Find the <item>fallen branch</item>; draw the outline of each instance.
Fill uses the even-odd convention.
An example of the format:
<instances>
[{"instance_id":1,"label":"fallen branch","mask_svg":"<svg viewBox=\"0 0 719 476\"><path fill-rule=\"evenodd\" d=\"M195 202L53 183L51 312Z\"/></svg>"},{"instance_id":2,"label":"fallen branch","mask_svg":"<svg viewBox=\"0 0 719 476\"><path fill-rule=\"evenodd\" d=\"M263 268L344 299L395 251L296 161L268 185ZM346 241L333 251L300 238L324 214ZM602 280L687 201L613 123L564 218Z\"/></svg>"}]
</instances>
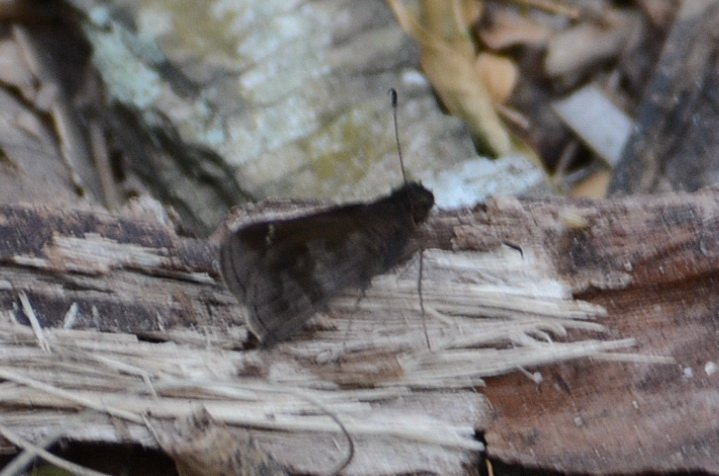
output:
<instances>
[{"instance_id":1,"label":"fallen branch","mask_svg":"<svg viewBox=\"0 0 719 476\"><path fill-rule=\"evenodd\" d=\"M717 269L716 215L719 192L708 190L700 193L593 202L561 200L531 201L497 200L480 209L437 213L417 240L424 253L424 318L417 297L417 261L413 261L375 280L365 296L341 295L298 336L270 351L246 350L241 308L218 281L214 241L184 239L160 226L95 213L31 207L0 207L0 298L6 318L0 336L1 370L0 400L7 425L31 442L52 430L74 440L158 444L157 434L172 435L174 422L187 421L201 408L208 412L207 424L237 436L242 431L277 464L291 471L324 472L342 458L333 443L341 429L320 410L297 395L307 395L335 414L355 440L356 454L346 474L427 471L453 475L475 460L482 445L474 439L475 429L485 429L490 453L516 459L520 441L509 432L526 433L525 415L540 407L543 450L532 458L539 463L581 439L562 430L568 408L603 409L600 428L622 431L625 424L658 425L655 421L629 416L616 405L629 395L644 395L643 408L659 405L666 416L675 411L664 405L666 383L681 377L675 365L661 365L705 351L707 334L684 333L678 321L656 333L656 323L672 316L650 303L669 300L669 292L657 297L656 289L680 288L685 299L704 303L700 313L715 306L700 284ZM542 389L555 385L558 372L573 402L549 413ZM41 350L19 295L24 292L50 352ZM496 414L491 418L484 398L473 390L489 377L507 374L484 387ZM627 314L614 303L631 297L640 305ZM571 431L593 436L596 426L585 420ZM516 371L550 365L530 379ZM120 432L109 418L112 413L127 420ZM617 451L609 455L617 468L627 463ZM694 428L711 426L713 419L693 420ZM74 309L73 328L64 328L69 309ZM638 386L647 374L658 375L651 385ZM625 362L589 363L581 357ZM683 345L667 347L669 334ZM504 245L505 241L520 246L522 253ZM153 415L152 430L147 427L146 415ZM433 348L427 350L424 327ZM697 318L685 309L683 319ZM687 397L684 390L669 400Z\"/></svg>"}]
</instances>

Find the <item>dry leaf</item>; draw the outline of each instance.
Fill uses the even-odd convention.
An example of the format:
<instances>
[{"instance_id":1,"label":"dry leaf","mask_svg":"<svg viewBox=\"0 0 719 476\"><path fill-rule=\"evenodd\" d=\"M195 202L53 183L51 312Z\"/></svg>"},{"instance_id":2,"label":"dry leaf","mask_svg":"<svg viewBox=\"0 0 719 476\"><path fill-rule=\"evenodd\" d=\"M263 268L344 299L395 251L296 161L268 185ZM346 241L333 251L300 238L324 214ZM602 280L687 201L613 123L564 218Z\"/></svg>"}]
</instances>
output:
<instances>
[{"instance_id":1,"label":"dry leaf","mask_svg":"<svg viewBox=\"0 0 719 476\"><path fill-rule=\"evenodd\" d=\"M420 62L425 73L447 109L454 115L466 123L485 152L494 156L507 155L512 149L512 140L508 131L499 118L495 110L492 98L483 79L476 68L474 46L468 33L468 25L461 23L464 2L460 0L449 1L439 0L425 0L420 3L420 13L416 14L411 13L400 0L387 0L402 28L417 42L420 48Z\"/></svg>"},{"instance_id":2,"label":"dry leaf","mask_svg":"<svg viewBox=\"0 0 719 476\"><path fill-rule=\"evenodd\" d=\"M476 61L476 66L478 73L483 80L494 103L499 104L505 103L510 96L517 83L518 77L518 70L513 61L501 56L489 53L480 53Z\"/></svg>"},{"instance_id":3,"label":"dry leaf","mask_svg":"<svg viewBox=\"0 0 719 476\"><path fill-rule=\"evenodd\" d=\"M611 170L601 170L591 175L579 183L570 191L569 195L574 197L601 198L605 196L611 179Z\"/></svg>"}]
</instances>

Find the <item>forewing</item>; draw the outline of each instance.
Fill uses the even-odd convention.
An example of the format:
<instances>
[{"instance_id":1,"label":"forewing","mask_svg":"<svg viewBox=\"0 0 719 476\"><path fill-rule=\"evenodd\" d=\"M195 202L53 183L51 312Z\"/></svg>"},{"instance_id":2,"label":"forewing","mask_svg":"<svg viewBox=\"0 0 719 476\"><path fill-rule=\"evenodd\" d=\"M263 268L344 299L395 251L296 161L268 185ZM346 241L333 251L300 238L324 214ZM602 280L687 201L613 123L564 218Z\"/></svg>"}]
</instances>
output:
<instances>
[{"instance_id":1,"label":"forewing","mask_svg":"<svg viewBox=\"0 0 719 476\"><path fill-rule=\"evenodd\" d=\"M221 247L221 263L223 276L228 286L247 307L249 329L266 345L270 345L293 334L332 297L347 287L364 288L368 286L372 277L387 270L408 256L407 242L419 223L425 220L434 202L433 194L419 183L408 183L386 196L368 204L346 205L292 219L261 222L241 227L227 238Z\"/></svg>"},{"instance_id":2,"label":"forewing","mask_svg":"<svg viewBox=\"0 0 719 476\"><path fill-rule=\"evenodd\" d=\"M382 251L386 242L375 232L371 223L366 223L365 207L341 207L335 210L292 220L260 223L241 228L229 237L221 248L222 271L228 286L248 308L248 326L265 345L270 345L293 334L332 297L346 287L365 287L373 275L384 270Z\"/></svg>"}]
</instances>

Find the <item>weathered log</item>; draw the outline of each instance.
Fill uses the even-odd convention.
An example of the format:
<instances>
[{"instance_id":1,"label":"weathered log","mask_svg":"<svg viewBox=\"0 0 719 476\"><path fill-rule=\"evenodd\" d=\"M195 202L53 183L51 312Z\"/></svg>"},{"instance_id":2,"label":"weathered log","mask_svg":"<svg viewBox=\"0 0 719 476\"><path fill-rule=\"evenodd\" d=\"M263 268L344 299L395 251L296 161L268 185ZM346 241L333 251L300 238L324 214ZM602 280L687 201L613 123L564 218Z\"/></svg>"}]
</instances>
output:
<instances>
[{"instance_id":1,"label":"weathered log","mask_svg":"<svg viewBox=\"0 0 719 476\"><path fill-rule=\"evenodd\" d=\"M631 197L622 200L586 201L510 202L487 212L492 229L508 240L540 242L563 280L571 285L575 296L606 307L607 316L603 321L613 335L631 335L637 339L642 353L672 355L677 364L665 366L611 365L582 362L566 363L543 371L546 380L538 386L515 374L491 380L484 391L495 411L495 419L485 432L489 455L501 460L562 471L598 474L665 471L719 471L716 410L719 405L716 334L719 303L716 292L719 250L717 189L705 189L697 193Z\"/></svg>"},{"instance_id":2,"label":"weathered log","mask_svg":"<svg viewBox=\"0 0 719 476\"><path fill-rule=\"evenodd\" d=\"M534 201L498 199L478 208L435 213L416 241L424 256L423 292L426 317L419 313L416 261L374 281L366 296L341 295L296 338L270 351L246 350L242 310L218 281L215 246L211 241L183 238L161 225L99 213L6 205L0 209L0 300L4 311L0 402L13 430L33 442L50 433L85 441L132 441L156 447L155 435L172 430L173 421L191 417L199 407L231 431L251 431L253 442L289 471L326 472L343 457L341 431L315 403L337 415L355 440L356 452L347 474L388 474L417 471L459 475L475 465L479 443L472 438L473 429L484 431L490 458L576 472L718 469L711 454L717 447L714 413L717 404L715 322L719 302L714 293L719 254L717 235L719 191L710 189L695 193L596 201L553 199ZM549 363L531 380L518 373L492 378L483 392L494 412L474 389L487 378ZM638 344L631 355L608 352L629 346L632 337ZM621 363L574 360L582 356L629 361ZM143 414L157 418L147 427ZM433 348L425 347L425 329ZM596 331L609 332L597 341ZM21 324L36 321L34 329Z\"/></svg>"}]
</instances>

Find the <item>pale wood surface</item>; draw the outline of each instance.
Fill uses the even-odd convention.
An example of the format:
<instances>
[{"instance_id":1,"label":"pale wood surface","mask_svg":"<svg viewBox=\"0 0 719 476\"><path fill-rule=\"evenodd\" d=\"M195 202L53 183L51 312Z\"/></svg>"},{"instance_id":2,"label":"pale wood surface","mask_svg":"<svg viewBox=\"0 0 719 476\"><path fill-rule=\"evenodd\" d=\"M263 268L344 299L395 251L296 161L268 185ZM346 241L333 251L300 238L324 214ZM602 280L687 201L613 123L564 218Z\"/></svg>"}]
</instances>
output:
<instances>
[{"instance_id":1,"label":"pale wood surface","mask_svg":"<svg viewBox=\"0 0 719 476\"><path fill-rule=\"evenodd\" d=\"M539 201L495 200L473 210L436 213L418 239L426 258L423 283L432 351L426 350L416 298L416 270L411 265L375 280L366 298L340 297L296 339L270 352L245 350L240 308L218 281L213 242L182 238L165 228L146 221L115 218L108 214L33 207L2 207L0 300L6 316L22 321L27 317L18 295L24 292L42 327L61 327L73 302L78 307L72 330L45 331L51 354L42 352L31 329L8 321L6 351L20 360L4 366L3 411L28 438L55 431L94 441L139 441L153 446L155 440L145 425L89 410L70 416L65 412L85 405L11 379L20 376L71 390L137 416L147 412L168 422L194 413L175 398L189 391L218 421L235 428L258 428L257 444L289 469L321 472L341 459L344 442L332 421L292 394L277 400L281 387L308 393L339 416L357 440L357 454L348 474L390 473L420 470L460 474L475 460L470 429L484 430L489 454L504 460L571 471L608 471L717 469L711 453L717 446L714 413L719 397L711 363L717 363L715 277L719 248L716 237L719 192L709 189L693 194L650 196L601 201L551 199ZM213 404L210 397L219 381L240 388L260 385L246 404L235 396ZM461 300L431 290L453 278L455 289L481 276L496 288L467 287ZM572 360L589 354L604 360L628 360L626 355L606 351L626 349L624 338L636 338L634 363ZM62 363L82 384L49 378L46 369ZM538 384L513 369L569 360L574 361L538 368L543 378ZM549 295L550 283L561 283L581 301ZM298 445L307 430L329 435L311 439L312 454ZM166 388L168 374L192 389L179 391ZM314 416L303 416L287 409L288 404L307 408ZM542 291L531 297L524 282L539 284ZM486 400L472 390L486 379ZM120 371L109 363L117 360L137 369ZM161 396L153 402L144 374ZM147 336L164 342L138 342L132 334ZM273 410L247 411L263 401ZM435 439L422 444L415 441L422 433ZM437 443L454 432L455 444ZM106 358L98 371L96 350ZM663 363L657 356L674 357L675 363ZM112 331L97 335L79 328ZM637 363L636 353L653 359ZM501 243L520 246L523 255ZM435 455L417 461L411 454ZM48 406L43 414L34 406Z\"/></svg>"}]
</instances>

